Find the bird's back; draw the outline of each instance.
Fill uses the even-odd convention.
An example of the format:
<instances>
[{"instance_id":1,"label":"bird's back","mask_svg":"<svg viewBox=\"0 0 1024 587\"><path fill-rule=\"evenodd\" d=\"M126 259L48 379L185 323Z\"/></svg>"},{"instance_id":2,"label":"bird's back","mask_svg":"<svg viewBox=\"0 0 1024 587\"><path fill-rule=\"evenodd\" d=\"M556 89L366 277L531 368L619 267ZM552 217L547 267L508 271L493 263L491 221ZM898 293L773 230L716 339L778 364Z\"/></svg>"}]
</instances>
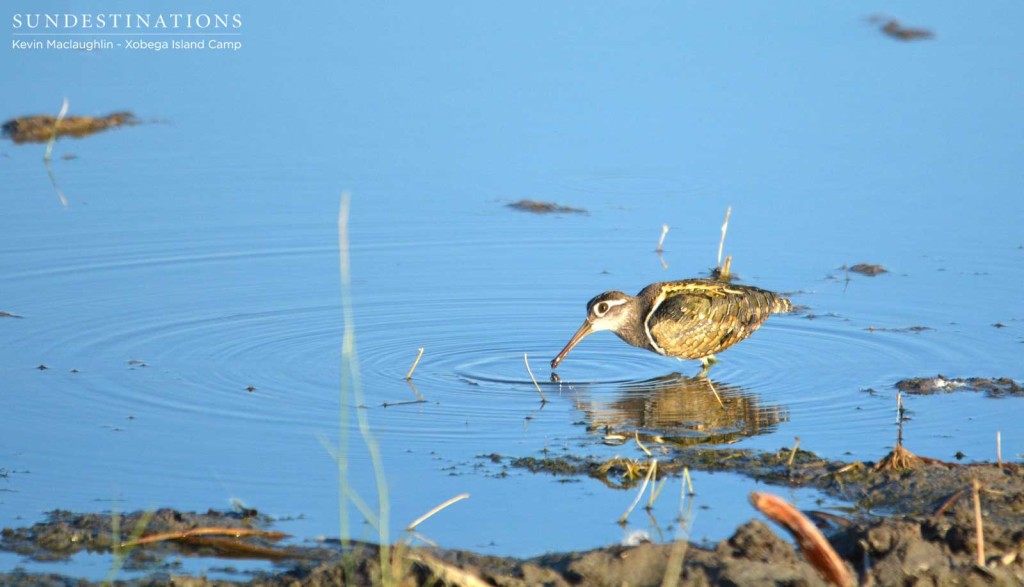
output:
<instances>
[{"instance_id":1,"label":"bird's back","mask_svg":"<svg viewBox=\"0 0 1024 587\"><path fill-rule=\"evenodd\" d=\"M732 284L713 280L696 279L652 284L638 295L649 302L645 324L648 335L656 350L670 356L689 359L703 358L726 349L743 340L762 325L772 313L785 312L792 310L791 302L779 295L756 287Z\"/></svg>"}]
</instances>

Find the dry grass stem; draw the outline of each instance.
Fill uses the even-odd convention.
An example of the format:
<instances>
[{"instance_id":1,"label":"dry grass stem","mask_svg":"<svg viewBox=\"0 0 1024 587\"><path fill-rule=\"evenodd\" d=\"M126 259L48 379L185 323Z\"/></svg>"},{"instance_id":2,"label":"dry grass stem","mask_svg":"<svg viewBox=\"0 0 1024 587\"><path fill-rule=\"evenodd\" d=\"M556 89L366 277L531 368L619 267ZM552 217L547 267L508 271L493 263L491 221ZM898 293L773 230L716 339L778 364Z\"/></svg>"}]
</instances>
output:
<instances>
[{"instance_id":1,"label":"dry grass stem","mask_svg":"<svg viewBox=\"0 0 1024 587\"><path fill-rule=\"evenodd\" d=\"M54 124L51 135L48 141L44 154L44 161L50 162L51 158L52 152L58 134L58 130L67 114L69 107L69 99L65 97L61 108Z\"/></svg>"},{"instance_id":2,"label":"dry grass stem","mask_svg":"<svg viewBox=\"0 0 1024 587\"><path fill-rule=\"evenodd\" d=\"M449 499L435 507L414 521L407 527L407 531L413 531L417 526L437 513L453 504L470 497L469 493L463 493Z\"/></svg>"},{"instance_id":3,"label":"dry grass stem","mask_svg":"<svg viewBox=\"0 0 1024 587\"><path fill-rule=\"evenodd\" d=\"M458 587L490 587L489 583L468 572L420 551L408 553L407 559L424 566L445 585L452 585Z\"/></svg>"},{"instance_id":4,"label":"dry grass stem","mask_svg":"<svg viewBox=\"0 0 1024 587\"><path fill-rule=\"evenodd\" d=\"M724 221L721 230L721 237L718 250L717 265L716 265L720 270L722 267L722 254L729 220L731 213L731 206L728 206L726 212Z\"/></svg>"},{"instance_id":5,"label":"dry grass stem","mask_svg":"<svg viewBox=\"0 0 1024 587\"><path fill-rule=\"evenodd\" d=\"M749 495L753 506L774 522L784 527L795 539L805 557L827 581L834 585L845 587L855 584L853 578L844 562L818 528L798 510L782 498L767 493L753 492Z\"/></svg>"},{"instance_id":6,"label":"dry grass stem","mask_svg":"<svg viewBox=\"0 0 1024 587\"><path fill-rule=\"evenodd\" d=\"M684 467L683 475L688 491L689 495L691 496L695 495L695 492L692 481L689 471L688 467Z\"/></svg>"},{"instance_id":7,"label":"dry grass stem","mask_svg":"<svg viewBox=\"0 0 1024 587\"><path fill-rule=\"evenodd\" d=\"M418 354L407 374L404 380L409 381L412 377L414 372L424 353L425 347L418 348Z\"/></svg>"},{"instance_id":8,"label":"dry grass stem","mask_svg":"<svg viewBox=\"0 0 1024 587\"><path fill-rule=\"evenodd\" d=\"M340 411L339 423L342 434L338 459L339 485L343 490L347 488L347 461L345 450L347 439L347 415L349 391L357 406L364 404L364 398L355 339L354 321L351 297L351 274L350 245L348 223L351 197L348 191L342 193L338 217L339 267L344 325L341 354ZM389 536L390 500L380 447L372 433L365 409L356 409L356 416L358 429L370 458L377 492L378 507L377 522L381 575L381 581L385 584L391 584L391 542ZM341 509L342 536L347 536L347 509L342 502Z\"/></svg>"},{"instance_id":9,"label":"dry grass stem","mask_svg":"<svg viewBox=\"0 0 1024 587\"><path fill-rule=\"evenodd\" d=\"M976 479L972 479L972 487L974 511L976 531L977 555L977 564L984 568L985 560L984 538L982 516L980 500L980 491L981 483Z\"/></svg>"},{"instance_id":10,"label":"dry grass stem","mask_svg":"<svg viewBox=\"0 0 1024 587\"><path fill-rule=\"evenodd\" d=\"M408 531L410 538L415 538L422 541L427 544L431 546L436 548L440 548L440 545L436 542L425 536L414 531Z\"/></svg>"},{"instance_id":11,"label":"dry grass stem","mask_svg":"<svg viewBox=\"0 0 1024 587\"><path fill-rule=\"evenodd\" d=\"M725 281L730 279L731 266L732 259L731 255L726 257L723 264L718 273L717 279Z\"/></svg>"},{"instance_id":12,"label":"dry grass stem","mask_svg":"<svg viewBox=\"0 0 1024 587\"><path fill-rule=\"evenodd\" d=\"M1001 450L1001 432L997 431L996 437L997 449L997 463L999 468L1002 469L1003 465L1002 463Z\"/></svg>"},{"instance_id":13,"label":"dry grass stem","mask_svg":"<svg viewBox=\"0 0 1024 587\"><path fill-rule=\"evenodd\" d=\"M666 236L669 231L669 227L667 224L663 224L661 233L656 250L656 252L661 253L663 250L663 244Z\"/></svg>"},{"instance_id":14,"label":"dry grass stem","mask_svg":"<svg viewBox=\"0 0 1024 587\"><path fill-rule=\"evenodd\" d=\"M787 467L792 469L793 462L798 449L800 442L800 438L795 436L795 442L792 450L788 460Z\"/></svg>"},{"instance_id":15,"label":"dry grass stem","mask_svg":"<svg viewBox=\"0 0 1024 587\"><path fill-rule=\"evenodd\" d=\"M665 478L650 492L649 502L645 509L650 510L653 508L654 503L660 494L669 479Z\"/></svg>"},{"instance_id":16,"label":"dry grass stem","mask_svg":"<svg viewBox=\"0 0 1024 587\"><path fill-rule=\"evenodd\" d=\"M539 384L533 374L528 361L528 357L526 353L524 353L524 362L527 370L533 383L541 398L542 403L547 403L546 397L545 397Z\"/></svg>"},{"instance_id":17,"label":"dry grass stem","mask_svg":"<svg viewBox=\"0 0 1024 587\"><path fill-rule=\"evenodd\" d=\"M639 447L649 458L653 455L640 440L638 435L638 431L635 431L635 442Z\"/></svg>"},{"instance_id":18,"label":"dry grass stem","mask_svg":"<svg viewBox=\"0 0 1024 587\"><path fill-rule=\"evenodd\" d=\"M638 504L646 490L649 484L651 479L655 472L657 467L657 459L651 459L650 465L648 469L647 474L634 500L617 522L621 524L625 524L629 516Z\"/></svg>"},{"instance_id":19,"label":"dry grass stem","mask_svg":"<svg viewBox=\"0 0 1024 587\"><path fill-rule=\"evenodd\" d=\"M57 132L65 117L69 108L69 99L65 97L60 111L54 124L52 135L47 142L47 146L44 153L44 165L56 193L63 207L68 209L68 200L60 188L50 163L52 152L58 132Z\"/></svg>"},{"instance_id":20,"label":"dry grass stem","mask_svg":"<svg viewBox=\"0 0 1024 587\"><path fill-rule=\"evenodd\" d=\"M424 402L426 401L423 395L419 392L414 383L411 379L407 379L406 381L410 388L413 392L417 399L415 403Z\"/></svg>"}]
</instances>

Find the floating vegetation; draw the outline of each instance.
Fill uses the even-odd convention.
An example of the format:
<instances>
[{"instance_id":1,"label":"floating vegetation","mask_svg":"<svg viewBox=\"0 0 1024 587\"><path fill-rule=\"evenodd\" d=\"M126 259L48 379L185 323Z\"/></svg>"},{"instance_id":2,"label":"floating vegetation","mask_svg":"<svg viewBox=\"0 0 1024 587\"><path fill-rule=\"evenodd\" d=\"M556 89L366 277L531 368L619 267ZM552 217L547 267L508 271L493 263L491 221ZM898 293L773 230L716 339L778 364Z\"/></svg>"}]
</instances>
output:
<instances>
[{"instance_id":1,"label":"floating vegetation","mask_svg":"<svg viewBox=\"0 0 1024 587\"><path fill-rule=\"evenodd\" d=\"M2 127L3 135L11 139L15 144L34 143L41 143L65 136L81 138L109 129L140 124L139 120L130 112L115 112L103 117L69 116L61 118L53 115L37 115L20 117L6 121Z\"/></svg>"},{"instance_id":2,"label":"floating vegetation","mask_svg":"<svg viewBox=\"0 0 1024 587\"><path fill-rule=\"evenodd\" d=\"M539 214L556 213L569 213L588 214L587 210L581 208L577 208L566 206L551 202L544 202L525 199L506 205L509 207L517 210Z\"/></svg>"},{"instance_id":3,"label":"floating vegetation","mask_svg":"<svg viewBox=\"0 0 1024 587\"><path fill-rule=\"evenodd\" d=\"M1024 396L1024 388L1013 379L1005 377L992 379L979 377L961 378L947 378L940 374L934 377L916 378L902 380L896 383L896 388L907 393L921 395L940 393L950 393L960 391L983 392L990 397Z\"/></svg>"},{"instance_id":4,"label":"floating vegetation","mask_svg":"<svg viewBox=\"0 0 1024 587\"><path fill-rule=\"evenodd\" d=\"M874 264L859 263L849 267L844 266L843 269L847 269L848 271L868 276L874 276L885 273L889 271L881 265Z\"/></svg>"}]
</instances>

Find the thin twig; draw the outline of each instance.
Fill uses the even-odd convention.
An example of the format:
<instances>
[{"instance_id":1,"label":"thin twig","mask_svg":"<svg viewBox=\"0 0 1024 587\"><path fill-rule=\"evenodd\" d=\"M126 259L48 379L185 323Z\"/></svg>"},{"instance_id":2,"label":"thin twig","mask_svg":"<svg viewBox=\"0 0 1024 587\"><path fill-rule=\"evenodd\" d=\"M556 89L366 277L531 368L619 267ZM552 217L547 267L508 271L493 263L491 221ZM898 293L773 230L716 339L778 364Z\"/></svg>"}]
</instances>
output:
<instances>
[{"instance_id":1,"label":"thin twig","mask_svg":"<svg viewBox=\"0 0 1024 587\"><path fill-rule=\"evenodd\" d=\"M976 531L977 553L977 564L983 567L985 563L984 539L982 517L980 501L980 482L976 479L972 479L972 486Z\"/></svg>"},{"instance_id":2,"label":"thin twig","mask_svg":"<svg viewBox=\"0 0 1024 587\"><path fill-rule=\"evenodd\" d=\"M648 505L646 507L647 510L652 510L654 503L660 494L668 480L666 476L657 487L653 488L650 494Z\"/></svg>"},{"instance_id":3,"label":"thin twig","mask_svg":"<svg viewBox=\"0 0 1024 587\"><path fill-rule=\"evenodd\" d=\"M1001 432L997 431L996 437L997 445L997 463L999 468L1002 469L1003 465L1001 455Z\"/></svg>"},{"instance_id":4,"label":"thin twig","mask_svg":"<svg viewBox=\"0 0 1024 587\"><path fill-rule=\"evenodd\" d=\"M683 476L687 486L689 495L691 496L695 495L695 492L691 478L688 467L684 467Z\"/></svg>"},{"instance_id":5,"label":"thin twig","mask_svg":"<svg viewBox=\"0 0 1024 587\"><path fill-rule=\"evenodd\" d=\"M419 392L414 383L411 379L407 379L406 381L416 397L418 402L422 402L426 401L423 395Z\"/></svg>"},{"instance_id":6,"label":"thin twig","mask_svg":"<svg viewBox=\"0 0 1024 587\"><path fill-rule=\"evenodd\" d=\"M731 213L731 205L727 209L725 216L725 219L721 228L721 237L719 246L718 251L717 263L717 267L721 269L722 265L722 255L727 229L728 224Z\"/></svg>"},{"instance_id":7,"label":"thin twig","mask_svg":"<svg viewBox=\"0 0 1024 587\"><path fill-rule=\"evenodd\" d=\"M418 354L406 376L405 375L405 380L407 381L411 380L413 374L418 364L424 353L425 347L418 348Z\"/></svg>"},{"instance_id":8,"label":"thin twig","mask_svg":"<svg viewBox=\"0 0 1024 587\"><path fill-rule=\"evenodd\" d=\"M648 457L652 457L652 454L640 440L638 435L638 431L635 431L635 442Z\"/></svg>"},{"instance_id":9,"label":"thin twig","mask_svg":"<svg viewBox=\"0 0 1024 587\"><path fill-rule=\"evenodd\" d=\"M638 493L632 503L618 521L621 524L625 524L629 516L642 497L657 467L657 459L652 459L646 476L640 488Z\"/></svg>"},{"instance_id":10,"label":"thin twig","mask_svg":"<svg viewBox=\"0 0 1024 587\"><path fill-rule=\"evenodd\" d=\"M953 494L942 503L935 511L932 515L933 518L938 518L944 515L947 510L957 501L967 493L967 489L961 489Z\"/></svg>"},{"instance_id":11,"label":"thin twig","mask_svg":"<svg viewBox=\"0 0 1024 587\"><path fill-rule=\"evenodd\" d=\"M542 403L547 403L546 397L545 397L539 384L533 374L528 361L528 357L526 353L524 353L524 362L531 379L535 386L541 398Z\"/></svg>"},{"instance_id":12,"label":"thin twig","mask_svg":"<svg viewBox=\"0 0 1024 587\"><path fill-rule=\"evenodd\" d=\"M463 493L449 499L435 507L417 519L408 526L406 530L411 532L420 524L442 510L453 504L470 497L469 493Z\"/></svg>"},{"instance_id":13,"label":"thin twig","mask_svg":"<svg viewBox=\"0 0 1024 587\"><path fill-rule=\"evenodd\" d=\"M426 400L422 398L419 399L399 401L397 402L382 402L381 406L386 408L395 406L415 404L426 403Z\"/></svg>"},{"instance_id":14,"label":"thin twig","mask_svg":"<svg viewBox=\"0 0 1024 587\"><path fill-rule=\"evenodd\" d=\"M669 227L667 224L663 224L661 233L656 250L657 253L661 253L663 250L663 244L666 236L669 231Z\"/></svg>"},{"instance_id":15,"label":"thin twig","mask_svg":"<svg viewBox=\"0 0 1024 587\"><path fill-rule=\"evenodd\" d=\"M718 273L717 279L723 281L728 281L730 278L732 255L728 255L725 259L723 264Z\"/></svg>"},{"instance_id":16,"label":"thin twig","mask_svg":"<svg viewBox=\"0 0 1024 587\"><path fill-rule=\"evenodd\" d=\"M795 442L788 461L787 466L788 468L792 468L792 465L797 452L800 441L800 437L795 437Z\"/></svg>"}]
</instances>

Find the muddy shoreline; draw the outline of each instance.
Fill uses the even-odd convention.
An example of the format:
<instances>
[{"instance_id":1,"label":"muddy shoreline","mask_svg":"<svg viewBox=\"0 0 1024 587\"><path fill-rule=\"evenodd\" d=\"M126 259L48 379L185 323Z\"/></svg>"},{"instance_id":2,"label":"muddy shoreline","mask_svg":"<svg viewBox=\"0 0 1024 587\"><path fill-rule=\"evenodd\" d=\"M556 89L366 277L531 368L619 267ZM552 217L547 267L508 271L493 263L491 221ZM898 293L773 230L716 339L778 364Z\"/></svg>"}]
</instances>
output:
<instances>
[{"instance_id":1,"label":"muddy shoreline","mask_svg":"<svg viewBox=\"0 0 1024 587\"><path fill-rule=\"evenodd\" d=\"M46 521L27 527L2 529L0 549L37 561L60 561L82 551L111 554L138 527L142 536L168 535L154 543L122 546L123 569L146 577L114 582L125 585L379 585L383 560L391 560L387 572L401 585L453 584L458 585L661 585L675 577L684 585L825 585L824 579L799 553L781 529L758 519L756 512L728 538L710 546L687 543L616 545L583 552L559 553L524 559L478 555L471 552L399 545L382 552L378 545L355 542L343 546L338 540L280 542L282 537L273 532L273 521L256 511L189 513L166 509L120 516L52 511ZM867 463L829 461L804 450L781 449L773 453L731 449L684 448L659 462L661 474L678 475L685 469L738 472L759 479L774 491L787 487L812 487L851 503L848 516L805 511L819 525L860 584L892 585L915 584L1024 585L1024 469L1016 463L953 464L930 460L914 461L906 471ZM508 466L564 477L588 477L602 482L622 484L629 474L627 465L580 457L550 459L486 457L496 467ZM276 570L227 580L177 575L169 559L199 555L226 559L250 558L274 561ZM17 569L0 575L0 583L7 585L92 585L89 581L71 577L25 573ZM984 565L978 565L977 521L971 487L976 480L980 485L979 501L984 545ZM197 533L200 529L221 528L221 534ZM232 529L250 534L239 538L225 533Z\"/></svg>"}]
</instances>

